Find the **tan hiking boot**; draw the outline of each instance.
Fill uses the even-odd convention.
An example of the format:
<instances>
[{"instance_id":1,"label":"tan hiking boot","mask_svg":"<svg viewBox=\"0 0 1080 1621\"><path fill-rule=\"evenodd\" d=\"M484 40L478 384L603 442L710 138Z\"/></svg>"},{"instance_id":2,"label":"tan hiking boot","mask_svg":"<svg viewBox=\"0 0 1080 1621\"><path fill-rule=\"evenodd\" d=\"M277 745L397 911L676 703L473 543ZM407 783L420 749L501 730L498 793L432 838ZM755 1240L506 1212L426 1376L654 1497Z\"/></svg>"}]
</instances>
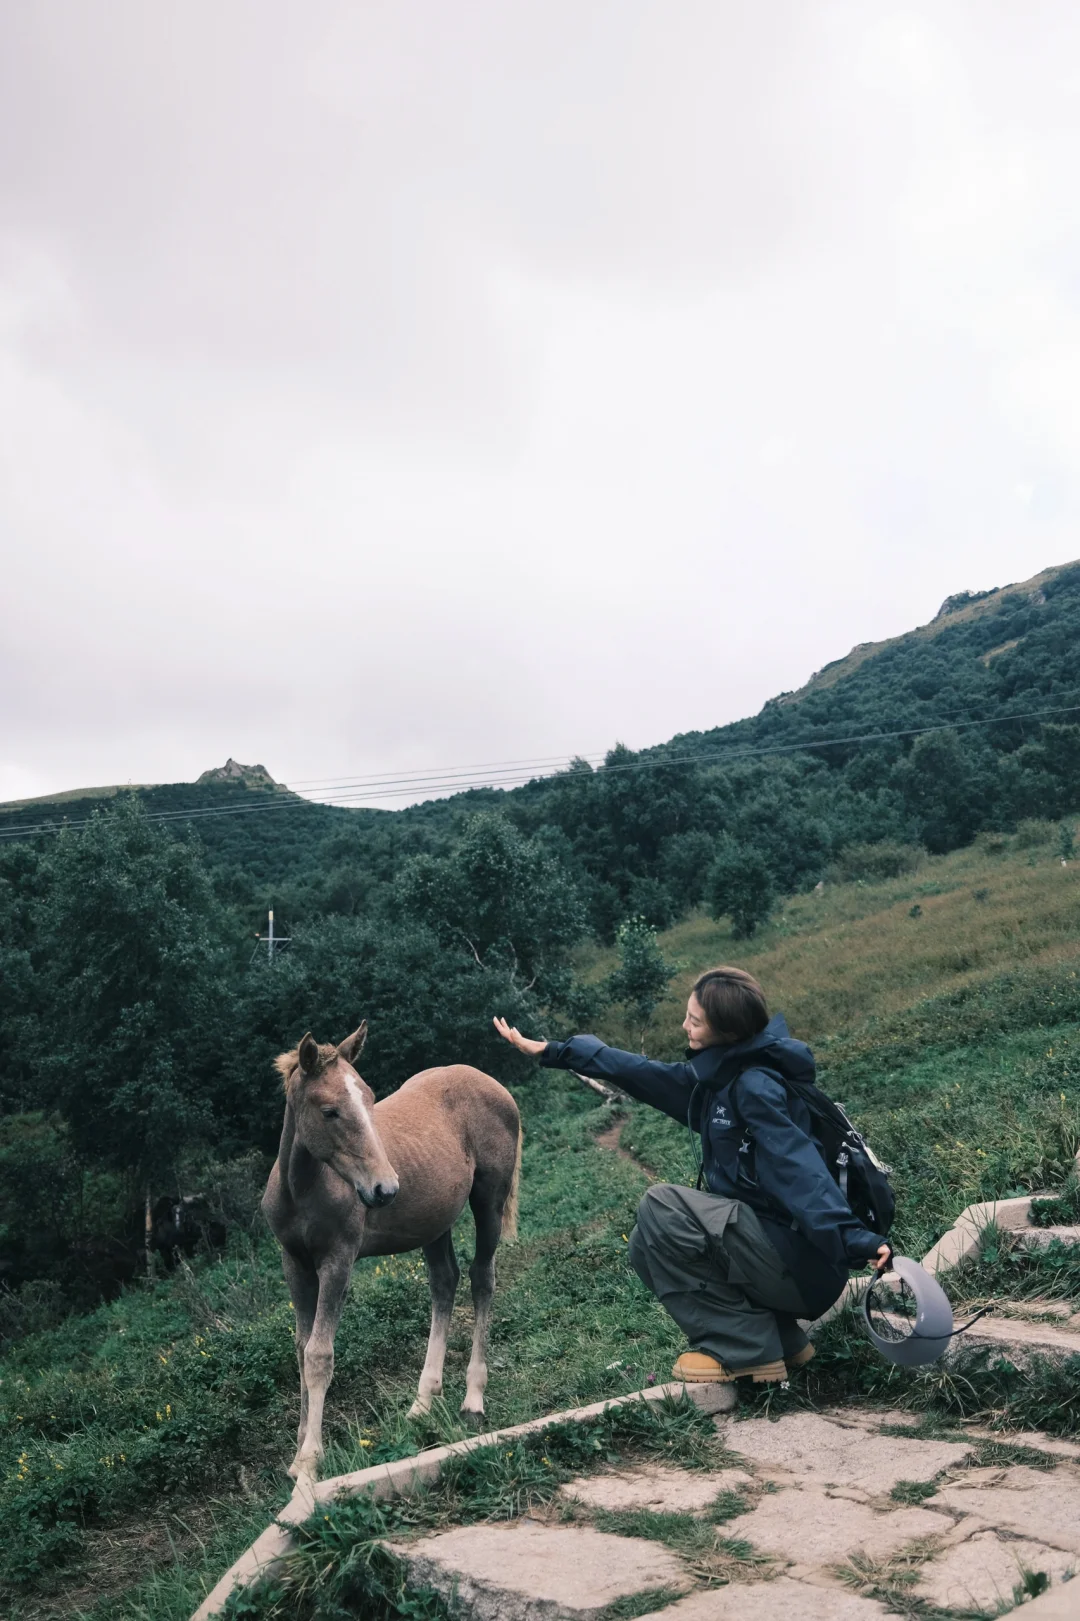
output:
<instances>
[{"instance_id":1,"label":"tan hiking boot","mask_svg":"<svg viewBox=\"0 0 1080 1621\"><path fill-rule=\"evenodd\" d=\"M800 1350L789 1357L784 1358L789 1371L806 1365L817 1354L813 1343L809 1343Z\"/></svg>"},{"instance_id":2,"label":"tan hiking boot","mask_svg":"<svg viewBox=\"0 0 1080 1621\"><path fill-rule=\"evenodd\" d=\"M788 1375L786 1364L782 1360L735 1369L726 1367L716 1359L704 1353L690 1351L681 1355L672 1369L674 1379L687 1383L728 1383L747 1376L757 1383L786 1381Z\"/></svg>"}]
</instances>

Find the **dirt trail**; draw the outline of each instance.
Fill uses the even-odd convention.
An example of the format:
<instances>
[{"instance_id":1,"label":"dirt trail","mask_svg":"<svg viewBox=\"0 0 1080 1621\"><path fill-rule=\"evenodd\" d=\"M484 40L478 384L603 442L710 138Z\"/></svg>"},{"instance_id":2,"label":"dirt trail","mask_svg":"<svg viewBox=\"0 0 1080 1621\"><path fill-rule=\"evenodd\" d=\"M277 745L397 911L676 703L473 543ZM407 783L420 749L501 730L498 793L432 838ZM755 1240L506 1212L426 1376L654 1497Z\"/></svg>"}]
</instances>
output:
<instances>
[{"instance_id":1,"label":"dirt trail","mask_svg":"<svg viewBox=\"0 0 1080 1621\"><path fill-rule=\"evenodd\" d=\"M625 1119L618 1119L593 1138L594 1142L599 1148L613 1152L622 1159L632 1164L652 1182L659 1180L658 1174L637 1157L638 1156L623 1146L621 1141L622 1133L629 1122Z\"/></svg>"}]
</instances>

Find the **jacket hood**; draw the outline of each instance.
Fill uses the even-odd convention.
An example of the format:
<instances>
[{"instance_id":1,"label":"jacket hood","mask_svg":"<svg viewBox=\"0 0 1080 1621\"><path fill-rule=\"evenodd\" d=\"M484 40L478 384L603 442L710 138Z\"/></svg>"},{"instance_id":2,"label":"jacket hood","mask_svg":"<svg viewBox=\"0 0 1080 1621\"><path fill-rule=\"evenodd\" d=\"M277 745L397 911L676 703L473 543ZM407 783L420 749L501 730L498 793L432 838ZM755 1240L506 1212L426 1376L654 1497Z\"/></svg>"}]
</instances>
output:
<instances>
[{"instance_id":1,"label":"jacket hood","mask_svg":"<svg viewBox=\"0 0 1080 1621\"><path fill-rule=\"evenodd\" d=\"M803 1042L791 1037L783 1015L775 1014L763 1031L748 1040L728 1046L711 1047L693 1055L691 1063L700 1080L724 1085L744 1071L758 1066L776 1071L791 1081L810 1083L815 1082L815 1062L810 1048Z\"/></svg>"}]
</instances>

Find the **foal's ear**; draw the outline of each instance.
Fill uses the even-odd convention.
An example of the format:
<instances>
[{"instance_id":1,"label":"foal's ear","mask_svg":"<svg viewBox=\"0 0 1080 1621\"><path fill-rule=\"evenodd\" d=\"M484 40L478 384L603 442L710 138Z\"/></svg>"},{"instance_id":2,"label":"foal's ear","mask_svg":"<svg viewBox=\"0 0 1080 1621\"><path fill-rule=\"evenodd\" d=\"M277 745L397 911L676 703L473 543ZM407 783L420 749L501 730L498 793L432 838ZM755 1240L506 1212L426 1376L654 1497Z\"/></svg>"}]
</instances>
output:
<instances>
[{"instance_id":1,"label":"foal's ear","mask_svg":"<svg viewBox=\"0 0 1080 1621\"><path fill-rule=\"evenodd\" d=\"M302 1038L298 1048L298 1058L301 1071L308 1075L313 1074L318 1067L320 1054L318 1046L310 1032Z\"/></svg>"},{"instance_id":2,"label":"foal's ear","mask_svg":"<svg viewBox=\"0 0 1080 1621\"><path fill-rule=\"evenodd\" d=\"M366 1042L368 1031L367 1021L363 1020L357 1029L340 1043L337 1050L340 1055L351 1064L358 1058Z\"/></svg>"}]
</instances>

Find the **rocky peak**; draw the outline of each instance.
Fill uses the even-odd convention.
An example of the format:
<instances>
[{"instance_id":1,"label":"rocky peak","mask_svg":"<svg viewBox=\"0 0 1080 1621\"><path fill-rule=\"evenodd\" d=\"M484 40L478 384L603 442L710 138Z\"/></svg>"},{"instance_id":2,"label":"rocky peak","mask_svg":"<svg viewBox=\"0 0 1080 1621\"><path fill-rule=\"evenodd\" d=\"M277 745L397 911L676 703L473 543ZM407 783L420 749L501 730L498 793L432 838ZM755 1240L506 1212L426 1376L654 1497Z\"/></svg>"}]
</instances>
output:
<instances>
[{"instance_id":1,"label":"rocky peak","mask_svg":"<svg viewBox=\"0 0 1080 1621\"><path fill-rule=\"evenodd\" d=\"M277 789L281 787L270 775L266 768L262 764L244 765L229 756L224 766L205 770L197 779L198 784L238 781L250 788Z\"/></svg>"}]
</instances>

